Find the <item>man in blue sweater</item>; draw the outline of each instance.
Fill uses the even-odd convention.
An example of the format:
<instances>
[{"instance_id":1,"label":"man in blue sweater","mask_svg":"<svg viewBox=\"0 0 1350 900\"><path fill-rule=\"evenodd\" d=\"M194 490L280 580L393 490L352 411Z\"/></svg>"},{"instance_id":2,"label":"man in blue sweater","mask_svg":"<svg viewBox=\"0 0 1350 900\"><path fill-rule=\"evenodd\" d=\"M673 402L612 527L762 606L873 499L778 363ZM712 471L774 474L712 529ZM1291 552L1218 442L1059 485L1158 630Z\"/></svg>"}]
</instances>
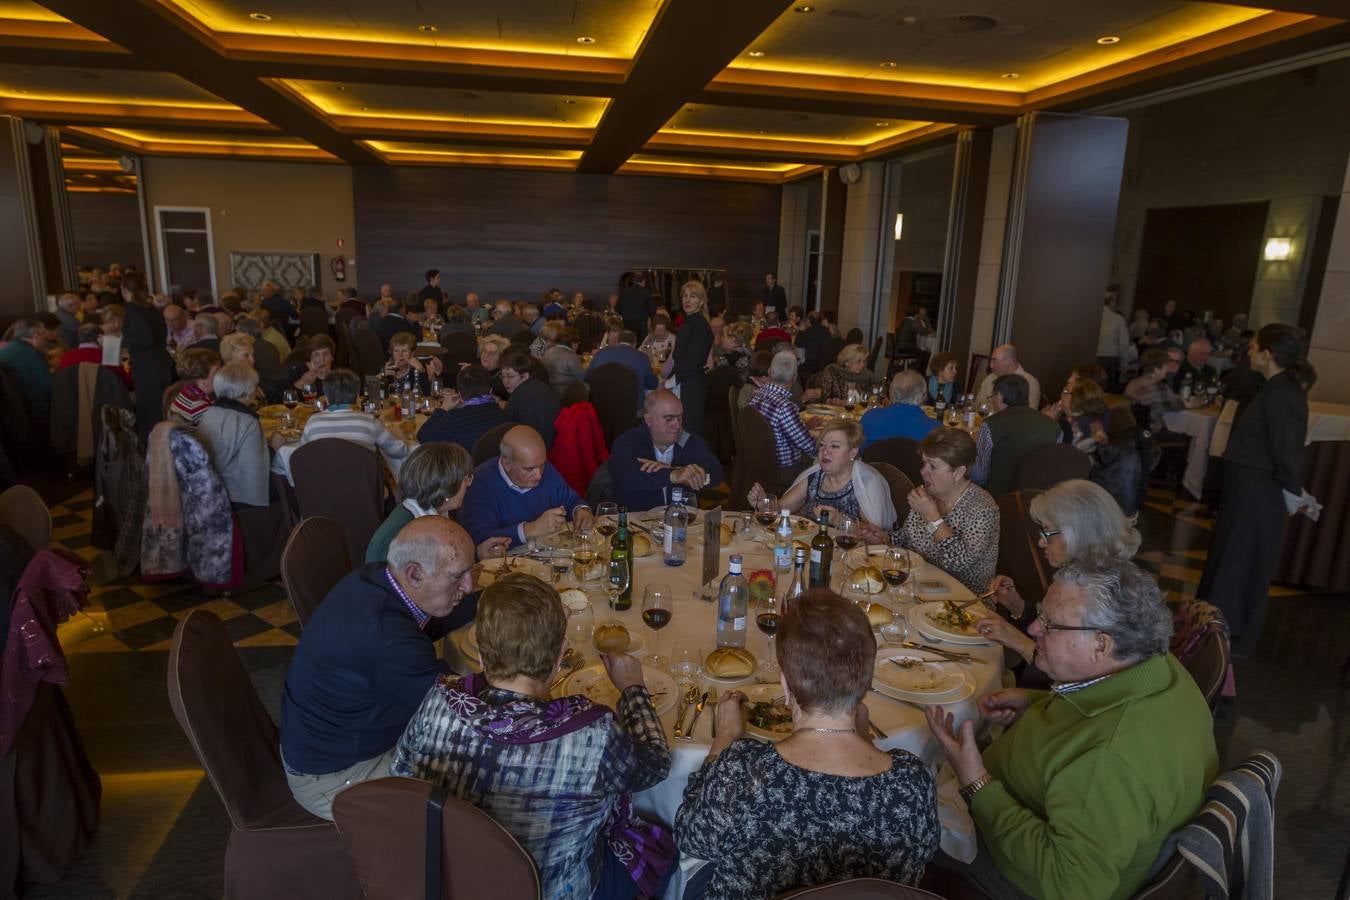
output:
<instances>
[{"instance_id":1,"label":"man in blue sweater","mask_svg":"<svg viewBox=\"0 0 1350 900\"><path fill-rule=\"evenodd\" d=\"M297 803L318 817L331 819L331 803L338 792L360 781L386 776L396 743L438 675L449 671L444 661L438 659L433 641L443 635L446 618L471 588L474 547L464 529L442 516L423 516L407 524L390 544L387 561L364 565L346 576L330 591L305 628L286 677L282 701L280 744L288 782Z\"/></svg>"},{"instance_id":2,"label":"man in blue sweater","mask_svg":"<svg viewBox=\"0 0 1350 900\"><path fill-rule=\"evenodd\" d=\"M925 414L921 405L927 397L927 386L921 374L907 370L897 374L892 381L890 389L891 405L871 410L865 413L859 421L864 433L864 447L883 439L903 436L919 442L941 423Z\"/></svg>"},{"instance_id":3,"label":"man in blue sweater","mask_svg":"<svg viewBox=\"0 0 1350 900\"><path fill-rule=\"evenodd\" d=\"M649 393L644 404L643 422L615 438L608 464L616 501L631 510L646 510L669 503L669 489L676 485L684 486L688 495L723 480L722 465L703 438L683 430L683 410L681 400L670 390L661 389Z\"/></svg>"},{"instance_id":4,"label":"man in blue sweater","mask_svg":"<svg viewBox=\"0 0 1350 900\"><path fill-rule=\"evenodd\" d=\"M589 385L597 369L611 363L619 364L633 372L639 382L639 391L638 402L640 406L644 400L646 391L655 389L659 383L648 356L636 349L636 335L633 331L625 330L620 333L619 343L598 349L593 355L584 377Z\"/></svg>"},{"instance_id":5,"label":"man in blue sweater","mask_svg":"<svg viewBox=\"0 0 1350 900\"><path fill-rule=\"evenodd\" d=\"M528 426L520 425L508 431L502 441L499 456L478 466L458 515L459 522L467 529L475 545L495 536L510 536L513 546L556 532L570 518L578 528L589 528L593 518L591 510L547 460L544 442L538 432Z\"/></svg>"}]
</instances>

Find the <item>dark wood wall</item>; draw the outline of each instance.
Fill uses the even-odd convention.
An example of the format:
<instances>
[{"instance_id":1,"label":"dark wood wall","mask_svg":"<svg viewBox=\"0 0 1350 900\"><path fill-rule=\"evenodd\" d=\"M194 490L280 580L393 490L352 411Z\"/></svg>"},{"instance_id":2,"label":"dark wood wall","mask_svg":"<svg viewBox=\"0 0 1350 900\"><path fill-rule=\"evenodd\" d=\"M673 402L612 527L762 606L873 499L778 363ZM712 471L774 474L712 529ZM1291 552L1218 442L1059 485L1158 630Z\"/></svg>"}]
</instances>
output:
<instances>
[{"instance_id":1,"label":"dark wood wall","mask_svg":"<svg viewBox=\"0 0 1350 900\"><path fill-rule=\"evenodd\" d=\"M113 262L144 268L139 200L136 194L102 193L71 191L66 194L75 246L76 265L106 269Z\"/></svg>"},{"instance_id":2,"label":"dark wood wall","mask_svg":"<svg viewBox=\"0 0 1350 900\"><path fill-rule=\"evenodd\" d=\"M1229 323L1235 313L1248 313L1263 246L1269 201L1248 203L1152 209L1147 210L1133 305L1160 315L1166 300L1176 300L1178 309L1198 312L1208 308Z\"/></svg>"},{"instance_id":3,"label":"dark wood wall","mask_svg":"<svg viewBox=\"0 0 1350 900\"><path fill-rule=\"evenodd\" d=\"M375 293L381 283L390 282L398 295L421 286L425 269L440 268L442 289L455 296L474 290L484 299L532 299L555 285L568 293L579 289L602 305L624 271L633 267L726 267L731 298L759 298L764 274L777 266L781 189L775 185L741 184L706 180L461 168L355 167L354 180L357 262L363 293Z\"/></svg>"}]
</instances>

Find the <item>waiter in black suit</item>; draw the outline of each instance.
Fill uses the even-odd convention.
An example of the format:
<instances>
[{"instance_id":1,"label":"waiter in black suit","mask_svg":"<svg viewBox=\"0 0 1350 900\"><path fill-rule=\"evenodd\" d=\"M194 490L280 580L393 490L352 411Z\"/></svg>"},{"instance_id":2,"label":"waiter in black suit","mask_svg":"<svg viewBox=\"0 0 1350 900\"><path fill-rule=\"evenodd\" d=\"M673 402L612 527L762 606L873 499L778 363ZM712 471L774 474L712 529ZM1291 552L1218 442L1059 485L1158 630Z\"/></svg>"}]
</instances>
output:
<instances>
[{"instance_id":1,"label":"waiter in black suit","mask_svg":"<svg viewBox=\"0 0 1350 900\"><path fill-rule=\"evenodd\" d=\"M784 288L777 283L776 273L765 274L765 287L763 295L763 301L766 309L776 309L778 314L778 321L787 322L787 300Z\"/></svg>"}]
</instances>

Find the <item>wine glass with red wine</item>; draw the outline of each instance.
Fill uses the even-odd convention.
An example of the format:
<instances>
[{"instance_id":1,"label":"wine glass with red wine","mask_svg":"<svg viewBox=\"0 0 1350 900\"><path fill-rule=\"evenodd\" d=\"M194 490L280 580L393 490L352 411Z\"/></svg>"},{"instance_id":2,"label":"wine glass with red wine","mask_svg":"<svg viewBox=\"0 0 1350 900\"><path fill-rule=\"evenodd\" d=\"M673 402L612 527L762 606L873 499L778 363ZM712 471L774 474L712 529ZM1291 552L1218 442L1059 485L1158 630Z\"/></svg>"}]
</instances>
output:
<instances>
[{"instance_id":1,"label":"wine glass with red wine","mask_svg":"<svg viewBox=\"0 0 1350 900\"><path fill-rule=\"evenodd\" d=\"M755 514L755 522L767 531L772 529L779 516L780 510L778 496L765 492L756 505Z\"/></svg>"},{"instance_id":2,"label":"wine glass with red wine","mask_svg":"<svg viewBox=\"0 0 1350 900\"><path fill-rule=\"evenodd\" d=\"M768 637L767 649L759 663L759 668L765 676L776 676L779 667L776 658L774 639L781 623L783 609L782 600L775 594L762 599L756 613L756 624L759 630Z\"/></svg>"},{"instance_id":3,"label":"wine glass with red wine","mask_svg":"<svg viewBox=\"0 0 1350 900\"><path fill-rule=\"evenodd\" d=\"M656 633L670 623L673 616L673 596L669 587L658 582L645 586L642 608L642 617L644 622L653 632L653 649L654 649ZM667 663L666 657L654 653L647 656L644 663L658 669L664 669Z\"/></svg>"},{"instance_id":4,"label":"wine glass with red wine","mask_svg":"<svg viewBox=\"0 0 1350 900\"><path fill-rule=\"evenodd\" d=\"M835 544L846 553L858 545L859 541L857 523L854 517L845 514L839 516L838 521L835 526Z\"/></svg>"}]
</instances>

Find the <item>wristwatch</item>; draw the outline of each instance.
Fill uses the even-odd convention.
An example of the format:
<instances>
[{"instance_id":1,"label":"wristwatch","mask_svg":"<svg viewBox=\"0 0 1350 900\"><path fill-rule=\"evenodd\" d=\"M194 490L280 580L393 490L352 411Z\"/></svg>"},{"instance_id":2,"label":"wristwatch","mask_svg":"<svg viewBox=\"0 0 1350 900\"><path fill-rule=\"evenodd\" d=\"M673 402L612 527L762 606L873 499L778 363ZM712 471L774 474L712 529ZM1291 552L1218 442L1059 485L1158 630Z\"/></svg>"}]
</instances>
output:
<instances>
[{"instance_id":1,"label":"wristwatch","mask_svg":"<svg viewBox=\"0 0 1350 900\"><path fill-rule=\"evenodd\" d=\"M986 773L975 780L960 788L959 793L965 803L969 806L974 796L993 781L992 776Z\"/></svg>"},{"instance_id":2,"label":"wristwatch","mask_svg":"<svg viewBox=\"0 0 1350 900\"><path fill-rule=\"evenodd\" d=\"M930 536L936 533L936 532L945 522L945 517L938 517L940 518L927 523L927 531Z\"/></svg>"}]
</instances>

